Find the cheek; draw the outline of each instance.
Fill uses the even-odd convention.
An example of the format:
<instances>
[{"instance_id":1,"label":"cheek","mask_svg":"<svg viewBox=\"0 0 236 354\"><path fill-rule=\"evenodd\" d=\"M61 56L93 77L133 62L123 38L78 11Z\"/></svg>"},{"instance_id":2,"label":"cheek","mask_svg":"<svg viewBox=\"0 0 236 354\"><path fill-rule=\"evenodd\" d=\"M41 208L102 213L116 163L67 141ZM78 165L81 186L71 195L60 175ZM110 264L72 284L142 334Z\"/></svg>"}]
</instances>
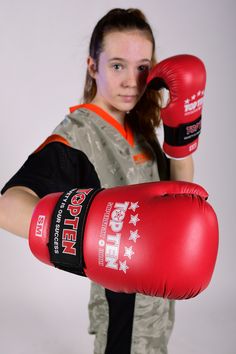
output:
<instances>
[{"instance_id":1,"label":"cheek","mask_svg":"<svg viewBox=\"0 0 236 354\"><path fill-rule=\"evenodd\" d=\"M146 86L147 76L148 78L148 73L146 72L144 73L140 73L138 79L138 84L139 88L141 91L145 90Z\"/></svg>"},{"instance_id":2,"label":"cheek","mask_svg":"<svg viewBox=\"0 0 236 354\"><path fill-rule=\"evenodd\" d=\"M145 72L139 74L138 83L139 81L139 86L143 87L147 86L146 85L148 74L149 73L145 71Z\"/></svg>"},{"instance_id":3,"label":"cheek","mask_svg":"<svg viewBox=\"0 0 236 354\"><path fill-rule=\"evenodd\" d=\"M111 75L108 70L101 70L97 78L97 85L98 89L103 90L101 91L105 91L108 93L112 90L115 84L114 79Z\"/></svg>"}]
</instances>

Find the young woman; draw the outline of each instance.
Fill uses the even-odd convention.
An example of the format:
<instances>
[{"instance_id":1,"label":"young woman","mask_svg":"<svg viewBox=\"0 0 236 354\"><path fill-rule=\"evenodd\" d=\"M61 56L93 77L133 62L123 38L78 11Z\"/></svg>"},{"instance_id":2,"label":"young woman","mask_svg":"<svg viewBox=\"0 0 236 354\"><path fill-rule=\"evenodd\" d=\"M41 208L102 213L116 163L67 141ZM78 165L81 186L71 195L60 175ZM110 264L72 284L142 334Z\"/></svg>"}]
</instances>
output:
<instances>
[{"instance_id":1,"label":"young woman","mask_svg":"<svg viewBox=\"0 0 236 354\"><path fill-rule=\"evenodd\" d=\"M193 164L191 156L181 160L167 159L162 152L154 131L160 125L160 113L161 97L159 92L146 89L146 81L149 71L155 63L155 43L152 31L142 12L137 9L114 9L105 15L97 24L93 32L90 44L83 104L70 109L70 113L56 128L53 133L27 160L22 167L3 188L0 200L0 227L27 238L32 211L38 200L48 193L63 191L76 187L113 187L119 185L132 184L167 179L191 181L193 176ZM167 346L174 320L174 302L142 295L115 293L92 283L89 307L90 325L89 332L96 335L94 353L99 354L109 353L116 354L136 353L135 354L167 353Z\"/></svg>"}]
</instances>

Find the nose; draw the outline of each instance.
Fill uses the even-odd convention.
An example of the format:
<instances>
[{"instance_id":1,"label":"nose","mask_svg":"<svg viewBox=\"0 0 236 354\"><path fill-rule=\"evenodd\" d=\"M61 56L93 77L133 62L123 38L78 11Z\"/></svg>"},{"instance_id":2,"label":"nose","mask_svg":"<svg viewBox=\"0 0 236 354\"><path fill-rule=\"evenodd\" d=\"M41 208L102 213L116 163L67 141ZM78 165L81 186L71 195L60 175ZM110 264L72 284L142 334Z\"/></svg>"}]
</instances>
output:
<instances>
[{"instance_id":1,"label":"nose","mask_svg":"<svg viewBox=\"0 0 236 354\"><path fill-rule=\"evenodd\" d=\"M134 88L138 86L138 76L137 72L134 72L136 71L130 69L130 70L127 71L125 76L123 80L123 86L126 87L130 87Z\"/></svg>"}]
</instances>

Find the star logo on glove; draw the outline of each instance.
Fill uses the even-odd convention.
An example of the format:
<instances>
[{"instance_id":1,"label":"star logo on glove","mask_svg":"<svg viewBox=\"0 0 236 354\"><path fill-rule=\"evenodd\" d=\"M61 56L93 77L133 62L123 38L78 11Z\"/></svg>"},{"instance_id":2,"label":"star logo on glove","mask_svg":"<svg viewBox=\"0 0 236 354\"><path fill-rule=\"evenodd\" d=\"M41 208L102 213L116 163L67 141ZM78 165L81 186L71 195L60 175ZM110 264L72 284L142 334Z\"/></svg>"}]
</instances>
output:
<instances>
[{"instance_id":1,"label":"star logo on glove","mask_svg":"<svg viewBox=\"0 0 236 354\"><path fill-rule=\"evenodd\" d=\"M136 244L136 240L141 237L140 236L138 233L138 230L134 230L136 231L130 231L130 233L129 240L135 242Z\"/></svg>"},{"instance_id":2,"label":"star logo on glove","mask_svg":"<svg viewBox=\"0 0 236 354\"><path fill-rule=\"evenodd\" d=\"M120 265L119 270L123 271L126 275L127 268L128 270L129 268L126 263L126 260L122 262L120 261L119 260Z\"/></svg>"},{"instance_id":3,"label":"star logo on glove","mask_svg":"<svg viewBox=\"0 0 236 354\"><path fill-rule=\"evenodd\" d=\"M131 204L129 208L130 209L134 212L135 212L137 208L139 208L138 202L133 203L132 201Z\"/></svg>"},{"instance_id":4,"label":"star logo on glove","mask_svg":"<svg viewBox=\"0 0 236 354\"><path fill-rule=\"evenodd\" d=\"M135 227L137 223L137 222L141 220L138 218L138 214L135 215L131 215L130 218L130 219L129 223L134 225Z\"/></svg>"},{"instance_id":5,"label":"star logo on glove","mask_svg":"<svg viewBox=\"0 0 236 354\"><path fill-rule=\"evenodd\" d=\"M121 210L120 210L116 209L118 210L113 211L113 219L119 222L119 221L123 220L125 215L125 211Z\"/></svg>"},{"instance_id":6,"label":"star logo on glove","mask_svg":"<svg viewBox=\"0 0 236 354\"><path fill-rule=\"evenodd\" d=\"M125 245L125 250L124 257L128 257L130 260L131 258L134 254L134 252L132 248L134 246L126 247Z\"/></svg>"}]
</instances>

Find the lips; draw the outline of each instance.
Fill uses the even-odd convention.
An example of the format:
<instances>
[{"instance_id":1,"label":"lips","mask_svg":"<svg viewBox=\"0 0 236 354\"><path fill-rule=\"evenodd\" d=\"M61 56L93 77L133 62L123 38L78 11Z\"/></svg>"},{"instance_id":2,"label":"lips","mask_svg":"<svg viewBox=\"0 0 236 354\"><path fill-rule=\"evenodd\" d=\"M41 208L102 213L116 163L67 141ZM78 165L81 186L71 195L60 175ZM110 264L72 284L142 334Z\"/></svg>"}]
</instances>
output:
<instances>
[{"instance_id":1,"label":"lips","mask_svg":"<svg viewBox=\"0 0 236 354\"><path fill-rule=\"evenodd\" d=\"M120 95L120 96L124 102L131 102L137 99L137 95Z\"/></svg>"}]
</instances>

